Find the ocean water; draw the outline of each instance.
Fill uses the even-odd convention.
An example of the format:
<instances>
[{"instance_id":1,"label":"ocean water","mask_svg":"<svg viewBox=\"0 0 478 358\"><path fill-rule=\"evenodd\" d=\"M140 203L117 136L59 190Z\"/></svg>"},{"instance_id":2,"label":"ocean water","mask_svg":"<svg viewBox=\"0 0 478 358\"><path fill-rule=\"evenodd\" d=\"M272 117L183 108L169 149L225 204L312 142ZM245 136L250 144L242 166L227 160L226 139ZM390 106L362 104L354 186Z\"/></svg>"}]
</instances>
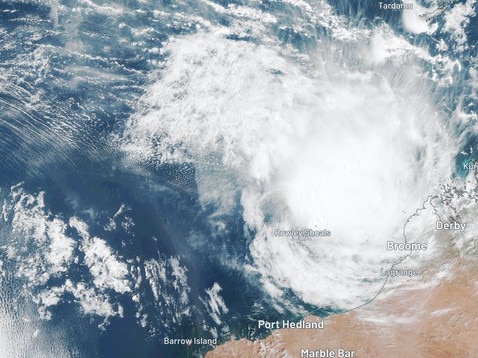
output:
<instances>
[{"instance_id":1,"label":"ocean water","mask_svg":"<svg viewBox=\"0 0 478 358\"><path fill-rule=\"evenodd\" d=\"M257 320L297 320L310 313L322 316L360 306L374 297L383 283L376 269L400 259L400 253L383 251L385 240L402 238L404 222L431 196L439 196L445 186L463 186L470 173L463 165L477 160L476 106L478 82L476 1L413 1L414 11L388 11L379 9L376 1L172 1L28 0L0 2L0 241L0 353L1 357L201 357L209 345L167 345L164 340L198 337L220 341L238 337L259 338L270 332L257 329ZM273 231L298 228L332 231L330 239L279 238ZM414 230L427 232L420 224Z\"/></svg>"}]
</instances>

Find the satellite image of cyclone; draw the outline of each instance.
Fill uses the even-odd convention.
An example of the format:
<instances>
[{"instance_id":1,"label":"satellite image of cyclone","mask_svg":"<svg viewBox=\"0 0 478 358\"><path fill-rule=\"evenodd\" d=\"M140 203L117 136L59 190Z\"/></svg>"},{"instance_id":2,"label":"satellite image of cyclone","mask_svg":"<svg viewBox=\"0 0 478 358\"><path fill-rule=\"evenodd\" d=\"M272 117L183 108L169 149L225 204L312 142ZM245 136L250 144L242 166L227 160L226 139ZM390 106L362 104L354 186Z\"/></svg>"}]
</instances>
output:
<instances>
[{"instance_id":1,"label":"satellite image of cyclone","mask_svg":"<svg viewBox=\"0 0 478 358\"><path fill-rule=\"evenodd\" d=\"M0 0L0 358L107 358L388 357L478 357L478 1L471 0Z\"/></svg>"}]
</instances>

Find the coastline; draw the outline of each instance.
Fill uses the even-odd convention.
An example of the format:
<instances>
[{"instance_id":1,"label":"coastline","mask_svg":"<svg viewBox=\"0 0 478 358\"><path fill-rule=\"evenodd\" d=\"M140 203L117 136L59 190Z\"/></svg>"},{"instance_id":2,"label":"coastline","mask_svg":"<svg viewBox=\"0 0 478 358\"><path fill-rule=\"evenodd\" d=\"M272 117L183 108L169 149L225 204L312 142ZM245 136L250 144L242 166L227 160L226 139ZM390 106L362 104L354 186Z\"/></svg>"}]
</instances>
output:
<instances>
[{"instance_id":1,"label":"coastline","mask_svg":"<svg viewBox=\"0 0 478 358\"><path fill-rule=\"evenodd\" d=\"M246 339L232 340L216 347L205 355L206 358L289 357L317 357L321 354L326 357L348 357L345 352L349 352L349 357L474 357L478 351L478 270L478 261L471 255L465 255L455 248L451 236L441 235L445 245L439 256L423 263L421 270L423 274L419 277L399 277L389 278L375 299L367 304L347 312L329 316L324 319L324 329L319 330L301 329L277 329L272 331L270 336L256 341L250 341ZM304 321L316 321L318 317L308 316ZM446 265L446 272L442 269Z\"/></svg>"}]
</instances>

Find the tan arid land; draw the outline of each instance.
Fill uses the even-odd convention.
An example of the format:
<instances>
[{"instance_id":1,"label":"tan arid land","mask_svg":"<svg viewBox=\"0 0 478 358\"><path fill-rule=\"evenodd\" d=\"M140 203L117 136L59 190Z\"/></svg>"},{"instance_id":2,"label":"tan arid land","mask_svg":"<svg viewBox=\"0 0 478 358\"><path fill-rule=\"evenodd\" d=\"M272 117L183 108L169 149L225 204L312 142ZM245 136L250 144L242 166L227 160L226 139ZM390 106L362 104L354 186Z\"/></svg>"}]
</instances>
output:
<instances>
[{"instance_id":1,"label":"tan arid land","mask_svg":"<svg viewBox=\"0 0 478 358\"><path fill-rule=\"evenodd\" d=\"M413 278L390 278L382 291L375 300L364 306L345 313L327 317L324 322L324 329L279 329L263 340L251 341L244 339L226 342L206 354L206 358L289 357L340 357L339 352L344 357L410 357L451 358L478 357L478 256L476 252L476 239L472 240L469 251L465 254L457 249L451 239L447 238L443 254L423 264L421 276ZM328 350L336 355L320 355L320 351ZM317 320L317 317L307 317L306 320Z\"/></svg>"}]
</instances>

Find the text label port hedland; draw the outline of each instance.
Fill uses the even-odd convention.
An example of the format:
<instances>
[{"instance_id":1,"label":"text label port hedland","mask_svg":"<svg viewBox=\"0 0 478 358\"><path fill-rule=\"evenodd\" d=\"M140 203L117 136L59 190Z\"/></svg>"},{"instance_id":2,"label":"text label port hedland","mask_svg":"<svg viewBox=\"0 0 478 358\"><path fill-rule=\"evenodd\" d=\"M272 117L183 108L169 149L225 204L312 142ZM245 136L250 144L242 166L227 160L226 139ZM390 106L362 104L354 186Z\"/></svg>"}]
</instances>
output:
<instances>
[{"instance_id":1,"label":"text label port hedland","mask_svg":"<svg viewBox=\"0 0 478 358\"><path fill-rule=\"evenodd\" d=\"M318 321L307 321L301 320L297 322L289 321L290 320L274 321L258 320L258 328L273 329L285 328L286 329L324 329L324 320Z\"/></svg>"}]
</instances>

